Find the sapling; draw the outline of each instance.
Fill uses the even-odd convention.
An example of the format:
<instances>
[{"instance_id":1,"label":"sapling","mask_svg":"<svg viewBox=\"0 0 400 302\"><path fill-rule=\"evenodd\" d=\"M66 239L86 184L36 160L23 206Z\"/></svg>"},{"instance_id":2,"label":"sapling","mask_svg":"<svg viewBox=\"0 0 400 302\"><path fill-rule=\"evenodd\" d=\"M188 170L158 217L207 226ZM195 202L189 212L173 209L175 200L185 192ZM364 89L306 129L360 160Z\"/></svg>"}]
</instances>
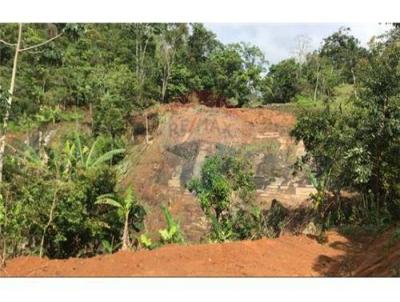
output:
<instances>
[{"instance_id":1,"label":"sapling","mask_svg":"<svg viewBox=\"0 0 400 302\"><path fill-rule=\"evenodd\" d=\"M121 250L124 251L129 249L131 245L129 235L129 221L130 215L133 211L136 206L138 206L138 201L136 196L133 192L130 186L126 191L123 199L119 199L119 198L111 194L106 194L102 195L97 198L96 204L100 204L109 205L118 209L118 215L120 219L124 221L123 233L122 238L122 245Z\"/></svg>"}]
</instances>

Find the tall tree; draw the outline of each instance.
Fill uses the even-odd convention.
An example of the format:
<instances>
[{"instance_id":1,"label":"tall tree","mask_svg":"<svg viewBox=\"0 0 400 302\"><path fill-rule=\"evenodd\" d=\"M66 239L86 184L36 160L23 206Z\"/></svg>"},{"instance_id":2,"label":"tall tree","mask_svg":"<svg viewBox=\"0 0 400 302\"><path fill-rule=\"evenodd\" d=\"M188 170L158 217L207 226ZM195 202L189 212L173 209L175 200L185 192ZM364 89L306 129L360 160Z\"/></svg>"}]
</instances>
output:
<instances>
[{"instance_id":1,"label":"tall tree","mask_svg":"<svg viewBox=\"0 0 400 302\"><path fill-rule=\"evenodd\" d=\"M354 84L356 83L356 79L354 69L359 59L366 56L366 50L360 46L360 41L350 34L350 28L342 27L336 32L331 35L325 39L320 52L321 56L329 59L336 69L340 71L344 81Z\"/></svg>"},{"instance_id":2,"label":"tall tree","mask_svg":"<svg viewBox=\"0 0 400 302\"><path fill-rule=\"evenodd\" d=\"M176 56L180 47L182 47L187 44L188 28L186 24L180 23L182 24L166 24L158 37L158 44L157 51L161 69L161 102L165 102L169 82L171 75L172 70L176 61Z\"/></svg>"},{"instance_id":3,"label":"tall tree","mask_svg":"<svg viewBox=\"0 0 400 302\"><path fill-rule=\"evenodd\" d=\"M10 83L9 94L6 107L5 113L3 119L3 124L2 131L0 139L0 182L2 181L3 169L4 154L5 150L6 138L9 117L12 104L15 87L16 78L19 54L23 52L32 50L45 45L60 37L64 33L62 32L55 35L51 38L40 43L35 45L24 47L26 48L21 47L22 43L22 33L23 23L18 24L17 43L10 43L3 40L0 40L2 43L7 45L11 47L15 47L14 57Z\"/></svg>"}]
</instances>

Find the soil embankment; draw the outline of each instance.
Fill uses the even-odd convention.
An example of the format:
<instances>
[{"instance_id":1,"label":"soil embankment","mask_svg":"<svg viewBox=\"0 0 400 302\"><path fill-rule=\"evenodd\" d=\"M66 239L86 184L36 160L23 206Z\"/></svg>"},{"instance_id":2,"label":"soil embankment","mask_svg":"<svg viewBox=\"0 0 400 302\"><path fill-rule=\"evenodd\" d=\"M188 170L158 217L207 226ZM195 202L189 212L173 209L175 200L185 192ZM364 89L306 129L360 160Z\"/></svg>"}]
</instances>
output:
<instances>
[{"instance_id":1,"label":"soil embankment","mask_svg":"<svg viewBox=\"0 0 400 302\"><path fill-rule=\"evenodd\" d=\"M73 258L65 260L55 260L41 259L37 257L22 257L9 261L4 271L0 273L3 276L320 276L324 274L323 265L329 266L329 262L316 264L322 254L330 259L344 255L344 251L333 248L326 244L322 245L312 239L305 236L284 236L277 239L265 239L254 241L246 241L217 244L181 245L171 245L150 251L144 250L136 252L120 252L110 255L101 256L85 259ZM331 233L331 240L346 242L346 238Z\"/></svg>"}]
</instances>

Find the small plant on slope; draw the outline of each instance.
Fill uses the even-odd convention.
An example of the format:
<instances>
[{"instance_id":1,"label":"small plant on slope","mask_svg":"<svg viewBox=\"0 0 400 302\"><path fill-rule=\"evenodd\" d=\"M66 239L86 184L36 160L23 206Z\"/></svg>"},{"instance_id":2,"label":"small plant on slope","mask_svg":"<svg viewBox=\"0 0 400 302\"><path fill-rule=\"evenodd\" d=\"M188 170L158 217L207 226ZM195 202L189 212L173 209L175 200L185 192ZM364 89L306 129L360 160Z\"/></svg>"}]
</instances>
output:
<instances>
[{"instance_id":1,"label":"small plant on slope","mask_svg":"<svg viewBox=\"0 0 400 302\"><path fill-rule=\"evenodd\" d=\"M174 220L170 212L167 207L162 207L162 210L164 214L165 219L167 223L167 228L160 230L159 231L159 235L160 233L162 243L183 243L184 239L179 223Z\"/></svg>"},{"instance_id":2,"label":"small plant on slope","mask_svg":"<svg viewBox=\"0 0 400 302\"><path fill-rule=\"evenodd\" d=\"M124 225L122 237L122 245L121 250L128 250L131 245L129 235L129 223L131 216L136 214L134 213L139 213L143 212L143 208L138 204L138 200L136 196L133 192L131 187L127 187L129 188L126 190L124 198L121 199L110 194L101 195L97 199L96 204L100 204L109 205L113 207L117 208L120 219L124 221ZM141 214L137 215L139 219L143 218Z\"/></svg>"},{"instance_id":3,"label":"small plant on slope","mask_svg":"<svg viewBox=\"0 0 400 302\"><path fill-rule=\"evenodd\" d=\"M153 243L150 237L146 234L141 234L138 240L141 246L145 248L150 250L154 248L157 245L153 244Z\"/></svg>"}]
</instances>

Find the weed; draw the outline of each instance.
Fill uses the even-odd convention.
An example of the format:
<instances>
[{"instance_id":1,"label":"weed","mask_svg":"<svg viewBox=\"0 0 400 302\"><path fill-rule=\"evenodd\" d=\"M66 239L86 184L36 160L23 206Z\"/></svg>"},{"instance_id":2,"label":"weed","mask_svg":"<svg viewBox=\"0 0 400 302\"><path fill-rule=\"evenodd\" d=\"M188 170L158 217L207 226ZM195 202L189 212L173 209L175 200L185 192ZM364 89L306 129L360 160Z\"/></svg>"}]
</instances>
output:
<instances>
[{"instance_id":1,"label":"weed","mask_svg":"<svg viewBox=\"0 0 400 302\"><path fill-rule=\"evenodd\" d=\"M178 222L174 220L170 212L167 207L162 207L162 212L163 210L164 217L167 223L167 228L159 230L160 238L161 236L161 241L163 244L174 243L182 243L184 242L184 238Z\"/></svg>"},{"instance_id":2,"label":"weed","mask_svg":"<svg viewBox=\"0 0 400 302\"><path fill-rule=\"evenodd\" d=\"M146 234L141 234L138 239L140 245L145 248L151 250L154 248L155 248L155 244L152 241L150 237Z\"/></svg>"}]
</instances>

